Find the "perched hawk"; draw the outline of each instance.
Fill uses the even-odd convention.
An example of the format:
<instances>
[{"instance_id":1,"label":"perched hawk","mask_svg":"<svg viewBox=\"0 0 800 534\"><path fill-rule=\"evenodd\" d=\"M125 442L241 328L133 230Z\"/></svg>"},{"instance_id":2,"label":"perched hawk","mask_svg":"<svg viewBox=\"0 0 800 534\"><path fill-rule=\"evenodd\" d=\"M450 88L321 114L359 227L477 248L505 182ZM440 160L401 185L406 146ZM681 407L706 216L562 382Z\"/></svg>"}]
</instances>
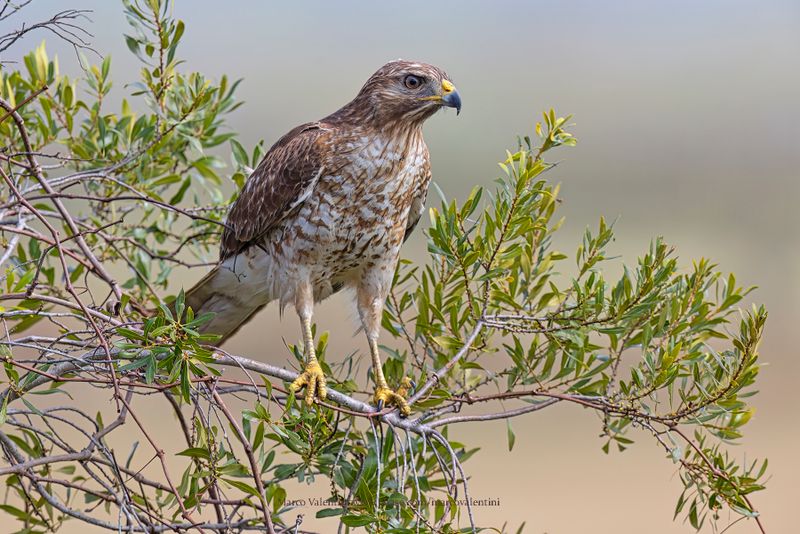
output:
<instances>
[{"instance_id":1,"label":"perched hawk","mask_svg":"<svg viewBox=\"0 0 800 534\"><path fill-rule=\"evenodd\" d=\"M423 211L431 175L428 150L422 136L422 123L443 106L460 109L462 100L443 70L428 64L397 60L383 66L369 78L354 100L322 120L297 126L275 143L248 179L238 198L231 207L222 239L219 265L187 293L187 303L198 313L215 312L214 318L203 330L222 335L222 341L233 334L260 309L273 300L294 306L302 322L306 367L292 387L295 391L306 386L306 402L312 405L315 393L323 400L326 395L326 381L315 355L311 323L314 304L347 286L355 289L357 309L369 342L376 385L374 400L380 406L394 404L406 416L410 411L403 397L406 383L396 393L389 388L383 374L377 341L384 302L388 294L401 245L416 225Z\"/></svg>"}]
</instances>

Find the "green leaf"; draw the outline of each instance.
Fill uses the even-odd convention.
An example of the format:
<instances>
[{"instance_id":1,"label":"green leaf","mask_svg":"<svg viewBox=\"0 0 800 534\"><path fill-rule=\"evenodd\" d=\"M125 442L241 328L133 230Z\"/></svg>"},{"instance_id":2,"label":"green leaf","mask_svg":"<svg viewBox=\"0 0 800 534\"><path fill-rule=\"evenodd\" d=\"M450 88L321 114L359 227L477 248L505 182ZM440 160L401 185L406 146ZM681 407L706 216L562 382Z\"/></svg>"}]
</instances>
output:
<instances>
[{"instance_id":1,"label":"green leaf","mask_svg":"<svg viewBox=\"0 0 800 534\"><path fill-rule=\"evenodd\" d=\"M228 478L221 479L226 483L233 487L251 495L256 497L260 497L258 490L254 487L246 483L236 480Z\"/></svg>"},{"instance_id":2,"label":"green leaf","mask_svg":"<svg viewBox=\"0 0 800 534\"><path fill-rule=\"evenodd\" d=\"M511 425L510 420L506 419L507 425L507 435L508 449L509 451L513 450L513 449L515 442L515 435L512 429Z\"/></svg>"},{"instance_id":3,"label":"green leaf","mask_svg":"<svg viewBox=\"0 0 800 534\"><path fill-rule=\"evenodd\" d=\"M323 508L316 513L316 517L319 518L332 517L341 515L343 512L343 508Z\"/></svg>"},{"instance_id":4,"label":"green leaf","mask_svg":"<svg viewBox=\"0 0 800 534\"><path fill-rule=\"evenodd\" d=\"M191 447L175 454L182 456L186 456L194 458L201 458L207 460L211 460L211 456L208 450L203 448Z\"/></svg>"},{"instance_id":5,"label":"green leaf","mask_svg":"<svg viewBox=\"0 0 800 534\"><path fill-rule=\"evenodd\" d=\"M349 515L342 516L341 521L343 523L347 526L354 527L364 526L372 524L376 522L376 518L369 516L362 516L347 514Z\"/></svg>"},{"instance_id":6,"label":"green leaf","mask_svg":"<svg viewBox=\"0 0 800 534\"><path fill-rule=\"evenodd\" d=\"M7 415L8 397L8 395L6 395L3 400L2 406L0 408L0 426L1 426L5 423Z\"/></svg>"}]
</instances>

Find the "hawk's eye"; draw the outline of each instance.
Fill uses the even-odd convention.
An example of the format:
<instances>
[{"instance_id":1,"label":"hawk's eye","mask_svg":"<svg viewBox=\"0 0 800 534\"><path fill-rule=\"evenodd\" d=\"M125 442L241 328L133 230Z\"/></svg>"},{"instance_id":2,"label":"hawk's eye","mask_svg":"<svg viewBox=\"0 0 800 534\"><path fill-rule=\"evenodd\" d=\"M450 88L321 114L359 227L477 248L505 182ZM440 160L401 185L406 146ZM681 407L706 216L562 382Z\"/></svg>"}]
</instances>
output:
<instances>
[{"instance_id":1,"label":"hawk's eye","mask_svg":"<svg viewBox=\"0 0 800 534\"><path fill-rule=\"evenodd\" d=\"M422 84L422 80L420 77L413 75L407 75L404 80L404 84L407 88L411 89L415 89L419 88Z\"/></svg>"}]
</instances>

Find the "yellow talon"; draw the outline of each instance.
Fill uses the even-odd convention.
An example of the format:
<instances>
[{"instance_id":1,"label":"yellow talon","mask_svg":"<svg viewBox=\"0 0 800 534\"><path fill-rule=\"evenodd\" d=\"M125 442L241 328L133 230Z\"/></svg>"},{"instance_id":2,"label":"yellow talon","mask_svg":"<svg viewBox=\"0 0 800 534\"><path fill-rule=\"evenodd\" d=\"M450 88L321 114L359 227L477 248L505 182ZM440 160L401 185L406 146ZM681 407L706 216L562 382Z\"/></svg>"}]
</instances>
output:
<instances>
[{"instance_id":1,"label":"yellow talon","mask_svg":"<svg viewBox=\"0 0 800 534\"><path fill-rule=\"evenodd\" d=\"M404 377L401 382L400 386L396 392L385 386L378 386L375 391L374 396L374 401L379 411L382 410L384 406L393 405L398 408L402 417L406 417L410 415L411 411L405 399L413 383L408 377Z\"/></svg>"},{"instance_id":2,"label":"yellow talon","mask_svg":"<svg viewBox=\"0 0 800 534\"><path fill-rule=\"evenodd\" d=\"M312 361L307 364L304 370L290 386L292 391L296 392L306 386L305 401L307 406L313 405L315 395L321 400L325 400L327 393L326 380L321 367L317 361Z\"/></svg>"}]
</instances>

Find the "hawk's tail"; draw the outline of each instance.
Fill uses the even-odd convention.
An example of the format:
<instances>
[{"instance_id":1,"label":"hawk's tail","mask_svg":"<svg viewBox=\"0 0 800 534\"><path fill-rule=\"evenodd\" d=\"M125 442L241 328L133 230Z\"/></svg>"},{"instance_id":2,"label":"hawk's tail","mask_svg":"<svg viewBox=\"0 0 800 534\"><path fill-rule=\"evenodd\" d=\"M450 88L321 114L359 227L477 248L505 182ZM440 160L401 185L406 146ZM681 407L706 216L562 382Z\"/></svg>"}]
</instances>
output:
<instances>
[{"instance_id":1,"label":"hawk's tail","mask_svg":"<svg viewBox=\"0 0 800 534\"><path fill-rule=\"evenodd\" d=\"M216 314L212 319L201 327L201 332L217 334L222 336L214 345L220 345L239 330L242 326L248 322L256 312L265 306L270 300L264 296L263 288L251 288L228 268L217 266L185 293L185 301L187 306L192 308L196 317L209 312Z\"/></svg>"}]
</instances>

